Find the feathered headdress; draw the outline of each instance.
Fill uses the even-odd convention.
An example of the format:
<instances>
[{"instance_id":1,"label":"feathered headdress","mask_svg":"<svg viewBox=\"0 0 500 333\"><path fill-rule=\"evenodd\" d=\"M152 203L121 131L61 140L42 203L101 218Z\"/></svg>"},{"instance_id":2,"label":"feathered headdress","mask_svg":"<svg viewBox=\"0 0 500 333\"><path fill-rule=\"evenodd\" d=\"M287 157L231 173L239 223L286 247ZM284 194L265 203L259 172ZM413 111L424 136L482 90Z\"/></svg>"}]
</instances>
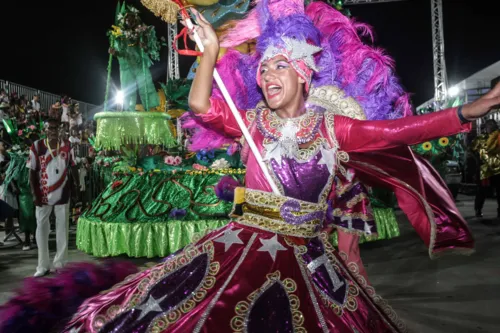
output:
<instances>
[{"instance_id":1,"label":"feathered headdress","mask_svg":"<svg viewBox=\"0 0 500 333\"><path fill-rule=\"evenodd\" d=\"M284 38L291 38L323 49L313 57L318 71L313 75L311 84L316 87L332 85L344 90L347 96L355 98L363 108L368 119L387 119L402 117L412 113L407 96L394 73L394 61L381 50L366 44L361 40L362 36L372 37L371 27L350 19L324 2L313 2L305 8L301 0L261 0L249 14L224 36L220 46L230 48L252 39L257 39L257 54L252 56L227 53L218 63L219 71L225 80L231 75L236 91L240 93L242 86L248 95L244 97L233 94L236 100L242 102L238 106L243 109L253 108L263 97L256 81L258 64L261 58L270 45L279 45ZM235 67L240 75L234 75ZM231 72L223 72L226 67Z\"/></svg>"}]
</instances>

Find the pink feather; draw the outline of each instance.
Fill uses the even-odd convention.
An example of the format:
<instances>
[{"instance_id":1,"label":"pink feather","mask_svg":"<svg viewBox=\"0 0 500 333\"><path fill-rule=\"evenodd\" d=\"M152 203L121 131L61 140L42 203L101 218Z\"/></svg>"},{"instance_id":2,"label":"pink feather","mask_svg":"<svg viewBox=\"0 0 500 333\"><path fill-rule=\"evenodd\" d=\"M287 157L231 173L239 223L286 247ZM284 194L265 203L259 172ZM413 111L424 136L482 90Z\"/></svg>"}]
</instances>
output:
<instances>
[{"instance_id":1,"label":"pink feather","mask_svg":"<svg viewBox=\"0 0 500 333\"><path fill-rule=\"evenodd\" d=\"M190 129L194 130L194 134L191 138L191 142L189 146L190 151L197 152L201 150L209 150L216 149L220 148L226 144L231 144L234 140L219 133L213 130L208 127L201 121L196 119L196 116L189 112L182 115L182 127L185 129Z\"/></svg>"}]
</instances>

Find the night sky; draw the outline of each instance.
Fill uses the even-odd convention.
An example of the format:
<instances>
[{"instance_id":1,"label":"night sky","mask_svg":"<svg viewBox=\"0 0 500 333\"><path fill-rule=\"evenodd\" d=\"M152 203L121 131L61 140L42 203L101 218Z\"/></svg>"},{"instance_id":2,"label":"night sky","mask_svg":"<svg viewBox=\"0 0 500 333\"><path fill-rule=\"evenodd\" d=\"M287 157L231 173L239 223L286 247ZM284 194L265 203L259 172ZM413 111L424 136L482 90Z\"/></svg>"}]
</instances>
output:
<instances>
[{"instance_id":1,"label":"night sky","mask_svg":"<svg viewBox=\"0 0 500 333\"><path fill-rule=\"evenodd\" d=\"M78 100L100 105L104 98L106 76L108 40L106 34L107 29L113 24L116 1L112 0L62 1L53 0L49 1L2 1L2 52L0 70L0 78L42 90L58 94L66 93ZM406 90L412 94L413 105L417 106L433 96L432 44L430 0L408 0L400 2L350 6L353 17L374 27L375 34L375 45L382 47L395 59L397 72ZM493 5L497 1L443 0L446 62L450 84L456 83L500 59L500 42L498 26L498 13ZM166 36L167 26L140 5L140 0L128 1L138 7L145 22L156 26L158 36ZM163 50L162 61L154 66L153 74L156 81L165 81L167 53ZM180 56L181 76L185 76L195 58ZM119 82L117 63L115 59L113 69L113 80Z\"/></svg>"}]
</instances>

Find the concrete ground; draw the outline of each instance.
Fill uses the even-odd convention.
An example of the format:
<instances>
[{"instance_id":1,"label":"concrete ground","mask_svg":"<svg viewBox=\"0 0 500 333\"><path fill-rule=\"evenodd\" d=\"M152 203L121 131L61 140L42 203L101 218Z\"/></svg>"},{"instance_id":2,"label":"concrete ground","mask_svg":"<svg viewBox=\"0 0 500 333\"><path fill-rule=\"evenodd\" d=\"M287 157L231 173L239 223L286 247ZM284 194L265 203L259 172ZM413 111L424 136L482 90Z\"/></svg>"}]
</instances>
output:
<instances>
[{"instance_id":1,"label":"concrete ground","mask_svg":"<svg viewBox=\"0 0 500 333\"><path fill-rule=\"evenodd\" d=\"M476 253L471 256L448 256L434 260L430 260L426 249L403 215L398 216L401 228L401 236L395 239L370 243L362 245L362 256L372 283L376 287L377 293L386 298L399 315L413 332L434 333L493 333L500 332L500 223L496 219L496 203L490 199L486 202L483 219L474 219L473 197L460 196L457 204L464 217L468 220L476 239ZM0 305L11 296L14 289L20 286L22 279L32 275L35 271L37 256L37 249L24 252L18 247L7 249L0 249ZM96 259L77 250L75 244L75 232L74 227L71 233L69 257L71 261L92 261ZM128 259L138 264L142 265L153 260L147 259ZM51 234L51 249L55 249L55 234ZM5 236L0 231L0 241Z\"/></svg>"}]
</instances>

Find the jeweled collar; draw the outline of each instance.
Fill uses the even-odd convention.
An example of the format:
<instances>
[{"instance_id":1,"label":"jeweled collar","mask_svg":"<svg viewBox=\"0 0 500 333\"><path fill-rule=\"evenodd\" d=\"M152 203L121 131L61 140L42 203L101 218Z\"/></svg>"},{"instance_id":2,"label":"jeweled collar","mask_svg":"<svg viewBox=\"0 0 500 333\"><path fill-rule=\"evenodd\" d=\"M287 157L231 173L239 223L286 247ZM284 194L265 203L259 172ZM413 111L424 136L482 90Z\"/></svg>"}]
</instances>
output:
<instances>
[{"instance_id":1,"label":"jeweled collar","mask_svg":"<svg viewBox=\"0 0 500 333\"><path fill-rule=\"evenodd\" d=\"M324 112L321 110L308 109L304 114L299 117L293 118L280 118L277 114L266 107L259 107L256 111L256 123L259 130L266 138L272 141L278 141L283 138L283 130L288 127L292 126L297 130L295 135L297 144L303 144L309 142L314 139L323 119Z\"/></svg>"}]
</instances>

